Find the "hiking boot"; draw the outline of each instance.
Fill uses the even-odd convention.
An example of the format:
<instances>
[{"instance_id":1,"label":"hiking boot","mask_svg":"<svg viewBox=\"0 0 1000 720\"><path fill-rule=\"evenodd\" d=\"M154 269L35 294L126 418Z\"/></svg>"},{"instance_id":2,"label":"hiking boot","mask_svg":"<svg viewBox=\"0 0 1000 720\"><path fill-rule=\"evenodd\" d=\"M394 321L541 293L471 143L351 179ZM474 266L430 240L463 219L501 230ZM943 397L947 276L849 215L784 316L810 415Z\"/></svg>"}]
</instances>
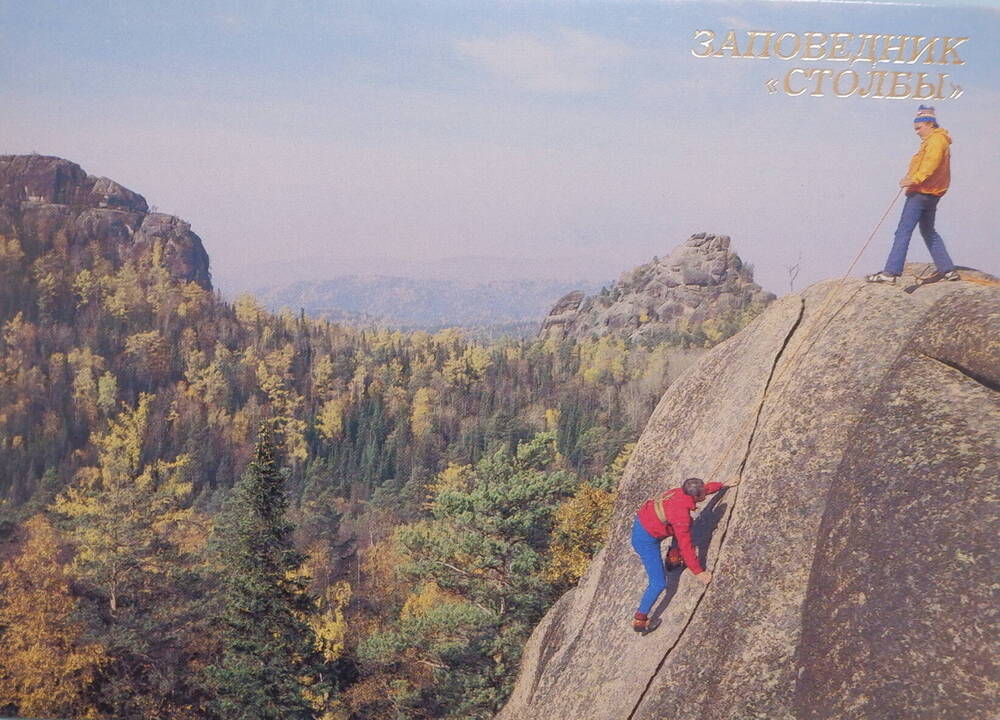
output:
<instances>
[{"instance_id":1,"label":"hiking boot","mask_svg":"<svg viewBox=\"0 0 1000 720\"><path fill-rule=\"evenodd\" d=\"M955 270L950 270L942 275L942 279L946 281L957 281L961 279L959 273Z\"/></svg>"},{"instance_id":2,"label":"hiking boot","mask_svg":"<svg viewBox=\"0 0 1000 720\"><path fill-rule=\"evenodd\" d=\"M636 612L633 621L633 630L642 635L648 634L657 628L661 622L655 618L651 619L644 613Z\"/></svg>"},{"instance_id":3,"label":"hiking boot","mask_svg":"<svg viewBox=\"0 0 1000 720\"><path fill-rule=\"evenodd\" d=\"M673 546L668 549L665 561L665 570L669 572L678 569L682 569L686 566L678 547Z\"/></svg>"},{"instance_id":4,"label":"hiking boot","mask_svg":"<svg viewBox=\"0 0 1000 720\"><path fill-rule=\"evenodd\" d=\"M882 283L895 284L897 276L881 271L867 276L866 275L865 280L870 283Z\"/></svg>"}]
</instances>

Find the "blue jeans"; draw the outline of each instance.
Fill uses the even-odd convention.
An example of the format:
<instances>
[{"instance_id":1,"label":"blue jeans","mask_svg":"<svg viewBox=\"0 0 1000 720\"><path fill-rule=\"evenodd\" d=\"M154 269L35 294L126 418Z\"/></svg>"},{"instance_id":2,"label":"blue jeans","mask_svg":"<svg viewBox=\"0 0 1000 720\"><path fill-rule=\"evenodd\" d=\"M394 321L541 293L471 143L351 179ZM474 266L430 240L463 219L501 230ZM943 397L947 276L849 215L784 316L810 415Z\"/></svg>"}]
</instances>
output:
<instances>
[{"instance_id":1,"label":"blue jeans","mask_svg":"<svg viewBox=\"0 0 1000 720\"><path fill-rule=\"evenodd\" d=\"M943 240L934 227L936 208L941 197L922 193L914 193L907 196L889 255L883 272L893 275L898 275L902 273L908 247L914 228L919 224L920 231L938 271L943 273L954 269L954 264L945 248Z\"/></svg>"},{"instance_id":2,"label":"blue jeans","mask_svg":"<svg viewBox=\"0 0 1000 720\"><path fill-rule=\"evenodd\" d=\"M634 521L631 538L632 547L639 555L648 576L648 585L642 597L638 611L642 613L648 614L659 596L666 588L666 578L664 564L660 552L660 544L662 540L655 539L643 528L637 517Z\"/></svg>"}]
</instances>

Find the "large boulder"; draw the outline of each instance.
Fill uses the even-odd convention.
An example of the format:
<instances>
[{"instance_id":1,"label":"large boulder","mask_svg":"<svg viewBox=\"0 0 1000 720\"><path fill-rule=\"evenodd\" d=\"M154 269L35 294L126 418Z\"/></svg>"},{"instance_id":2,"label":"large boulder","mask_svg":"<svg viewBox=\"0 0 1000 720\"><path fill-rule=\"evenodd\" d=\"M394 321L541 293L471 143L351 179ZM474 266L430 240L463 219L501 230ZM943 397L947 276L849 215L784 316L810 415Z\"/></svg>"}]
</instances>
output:
<instances>
[{"instance_id":1,"label":"large boulder","mask_svg":"<svg viewBox=\"0 0 1000 720\"><path fill-rule=\"evenodd\" d=\"M716 347L667 390L637 445L620 487L608 542L576 589L564 595L540 623L527 646L518 683L499 720L571 717L577 720L967 719L992 717L1000 705L998 694L997 511L995 486L1000 470L1000 283L981 274L963 271L964 282L939 282L908 293L899 286L825 282L778 301L738 335ZM634 635L629 622L645 584L645 574L627 539L637 505L690 475L719 480L742 477L742 484L709 498L695 522L695 540L715 578L706 589L688 572L670 574L667 594L654 610L664 624L645 638Z\"/></svg>"}]
</instances>

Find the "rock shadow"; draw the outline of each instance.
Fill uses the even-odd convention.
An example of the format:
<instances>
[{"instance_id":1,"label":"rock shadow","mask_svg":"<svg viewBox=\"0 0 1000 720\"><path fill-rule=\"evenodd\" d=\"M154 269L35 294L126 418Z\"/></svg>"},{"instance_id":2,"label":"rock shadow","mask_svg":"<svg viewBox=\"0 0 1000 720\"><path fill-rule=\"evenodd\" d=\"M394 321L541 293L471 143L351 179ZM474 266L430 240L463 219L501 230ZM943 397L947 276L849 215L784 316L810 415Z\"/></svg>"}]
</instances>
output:
<instances>
[{"instance_id":1,"label":"rock shadow","mask_svg":"<svg viewBox=\"0 0 1000 720\"><path fill-rule=\"evenodd\" d=\"M724 501L724 497L727 491L723 490L715 494L700 513L694 523L692 529L692 541L698 554L700 563L705 567L712 534L725 514L728 506ZM651 614L651 618L659 618L665 611L676 594L683 569L667 572L667 588L654 608Z\"/></svg>"}]
</instances>

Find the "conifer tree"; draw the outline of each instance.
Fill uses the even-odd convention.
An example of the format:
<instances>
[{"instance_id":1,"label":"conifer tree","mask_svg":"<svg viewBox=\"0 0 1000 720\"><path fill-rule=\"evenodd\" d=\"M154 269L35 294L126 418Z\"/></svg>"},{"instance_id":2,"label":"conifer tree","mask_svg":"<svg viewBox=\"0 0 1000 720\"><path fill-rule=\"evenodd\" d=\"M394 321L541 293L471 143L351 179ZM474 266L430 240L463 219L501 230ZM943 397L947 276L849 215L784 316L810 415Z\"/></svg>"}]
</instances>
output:
<instances>
[{"instance_id":1,"label":"conifer tree","mask_svg":"<svg viewBox=\"0 0 1000 720\"><path fill-rule=\"evenodd\" d=\"M406 560L396 568L417 590L405 601L399 620L386 630L370 634L359 647L359 656L371 675L374 671L389 679L380 698L363 708L366 718L388 703L402 711L399 716L485 720L495 714L511 691L523 649L532 629L552 600L552 587L544 572L554 508L571 493L573 476L559 468L554 433L539 433L532 440L519 444L514 454L502 449L471 467L450 467L430 486L433 496L428 507L434 519L401 527L393 536Z\"/></svg>"},{"instance_id":2,"label":"conifer tree","mask_svg":"<svg viewBox=\"0 0 1000 720\"><path fill-rule=\"evenodd\" d=\"M324 678L322 660L307 619L315 613L315 601L305 592L308 581L299 571L306 557L292 546L293 525L285 519L288 502L276 450L269 431L261 427L253 460L235 486L220 528L219 550L224 569L223 658L211 671L217 695L219 715L234 720L287 720L314 717L314 704L329 696L330 682Z\"/></svg>"}]
</instances>

